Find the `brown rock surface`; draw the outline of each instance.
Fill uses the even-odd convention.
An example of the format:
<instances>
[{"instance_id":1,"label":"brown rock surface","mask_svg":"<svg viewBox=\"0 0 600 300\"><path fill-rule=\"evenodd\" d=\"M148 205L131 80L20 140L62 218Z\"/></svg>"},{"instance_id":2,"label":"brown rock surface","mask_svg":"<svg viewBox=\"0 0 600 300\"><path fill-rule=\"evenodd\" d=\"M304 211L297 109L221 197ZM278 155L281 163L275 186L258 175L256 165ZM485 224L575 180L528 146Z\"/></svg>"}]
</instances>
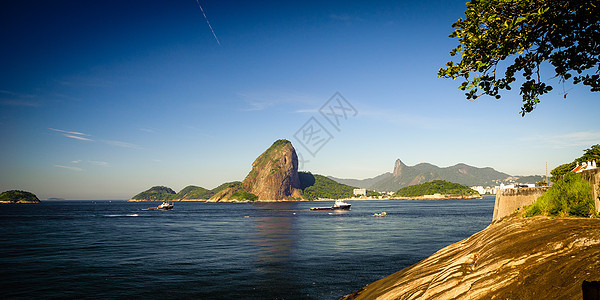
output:
<instances>
[{"instance_id":1,"label":"brown rock surface","mask_svg":"<svg viewBox=\"0 0 600 300\"><path fill-rule=\"evenodd\" d=\"M251 171L242 182L245 190L258 196L258 200L287 200L291 197L301 199L300 186L300 181L298 175L298 158L295 149L288 140L282 139L275 142L253 162Z\"/></svg>"},{"instance_id":2,"label":"brown rock surface","mask_svg":"<svg viewBox=\"0 0 600 300\"><path fill-rule=\"evenodd\" d=\"M208 200L205 202L228 202L230 198L233 194L241 189L241 187L239 186L231 186L233 187L228 187L224 189L217 193Z\"/></svg>"},{"instance_id":3,"label":"brown rock surface","mask_svg":"<svg viewBox=\"0 0 600 300\"><path fill-rule=\"evenodd\" d=\"M493 223L485 229L464 240L443 248L428 258L414 265L368 285L347 297L347 299L582 299L582 281L600 281L600 219L562 218L552 219L544 217L525 218L513 217Z\"/></svg>"}]
</instances>

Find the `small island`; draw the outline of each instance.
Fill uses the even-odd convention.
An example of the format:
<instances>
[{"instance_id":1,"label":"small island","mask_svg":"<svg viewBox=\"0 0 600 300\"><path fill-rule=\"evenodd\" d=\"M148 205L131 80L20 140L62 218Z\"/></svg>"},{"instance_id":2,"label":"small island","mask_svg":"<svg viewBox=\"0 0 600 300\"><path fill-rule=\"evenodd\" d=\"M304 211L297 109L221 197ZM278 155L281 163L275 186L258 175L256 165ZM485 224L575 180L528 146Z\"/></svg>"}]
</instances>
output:
<instances>
[{"instance_id":1,"label":"small island","mask_svg":"<svg viewBox=\"0 0 600 300\"><path fill-rule=\"evenodd\" d=\"M4 192L0 195L0 203L39 203L40 201L37 196L32 193L24 191L18 190L12 190Z\"/></svg>"},{"instance_id":2,"label":"small island","mask_svg":"<svg viewBox=\"0 0 600 300\"><path fill-rule=\"evenodd\" d=\"M405 187L397 191L392 197L396 199L417 200L430 200L453 199L470 199L481 198L481 195L476 191L466 186L442 180L436 180L426 183Z\"/></svg>"}]
</instances>

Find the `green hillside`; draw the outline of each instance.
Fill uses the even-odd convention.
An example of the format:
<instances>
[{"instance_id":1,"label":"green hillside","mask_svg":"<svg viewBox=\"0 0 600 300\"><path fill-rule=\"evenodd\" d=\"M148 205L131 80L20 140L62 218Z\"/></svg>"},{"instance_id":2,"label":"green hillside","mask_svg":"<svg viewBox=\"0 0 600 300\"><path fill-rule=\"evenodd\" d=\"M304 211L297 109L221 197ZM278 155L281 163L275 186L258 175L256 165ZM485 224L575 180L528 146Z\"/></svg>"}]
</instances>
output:
<instances>
[{"instance_id":1,"label":"green hillside","mask_svg":"<svg viewBox=\"0 0 600 300\"><path fill-rule=\"evenodd\" d=\"M0 202L9 203L37 203L41 201L37 198L37 196L32 193L24 191L18 190L10 190L12 191L7 191L0 194Z\"/></svg>"},{"instance_id":2,"label":"green hillside","mask_svg":"<svg viewBox=\"0 0 600 300\"><path fill-rule=\"evenodd\" d=\"M138 194L131 198L134 200L159 201L168 201L174 199L176 193L170 188L163 186L154 186L149 189Z\"/></svg>"},{"instance_id":3,"label":"green hillside","mask_svg":"<svg viewBox=\"0 0 600 300\"><path fill-rule=\"evenodd\" d=\"M132 200L147 201L161 201L184 200L195 199L206 200L226 188L233 186L241 185L240 181L235 181L222 184L219 186L211 190L202 187L191 185L186 187L177 193L170 188L163 186L155 186L132 197ZM247 195L240 195L240 197L251 197Z\"/></svg>"},{"instance_id":4,"label":"green hillside","mask_svg":"<svg viewBox=\"0 0 600 300\"><path fill-rule=\"evenodd\" d=\"M191 185L186 187L179 192L174 196L174 199L186 200L187 199L209 199L214 193L210 190L200 187Z\"/></svg>"},{"instance_id":5,"label":"green hillside","mask_svg":"<svg viewBox=\"0 0 600 300\"><path fill-rule=\"evenodd\" d=\"M445 181L441 180L435 180L427 183L405 187L397 191L393 196L400 197L416 197L428 195L440 194L448 196L467 196L478 195L478 193L470 188L466 186L455 183Z\"/></svg>"},{"instance_id":6,"label":"green hillside","mask_svg":"<svg viewBox=\"0 0 600 300\"><path fill-rule=\"evenodd\" d=\"M353 197L353 190L357 187L354 187L339 183L324 176L305 172L299 172L299 176L303 193L303 197L307 200L315 200L321 198L337 199Z\"/></svg>"}]
</instances>

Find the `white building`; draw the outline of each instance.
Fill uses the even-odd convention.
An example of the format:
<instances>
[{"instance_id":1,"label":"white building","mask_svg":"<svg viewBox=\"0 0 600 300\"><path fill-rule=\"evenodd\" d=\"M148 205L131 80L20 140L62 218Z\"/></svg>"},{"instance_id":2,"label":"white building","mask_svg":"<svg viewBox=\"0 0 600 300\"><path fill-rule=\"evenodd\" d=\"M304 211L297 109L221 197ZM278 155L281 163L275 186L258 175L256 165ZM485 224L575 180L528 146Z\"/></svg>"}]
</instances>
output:
<instances>
[{"instance_id":1,"label":"white building","mask_svg":"<svg viewBox=\"0 0 600 300\"><path fill-rule=\"evenodd\" d=\"M470 188L476 191L480 194L482 195L486 193L486 189L482 186L473 186Z\"/></svg>"},{"instance_id":2,"label":"white building","mask_svg":"<svg viewBox=\"0 0 600 300\"><path fill-rule=\"evenodd\" d=\"M366 189L354 189L353 192L355 196L366 196Z\"/></svg>"}]
</instances>

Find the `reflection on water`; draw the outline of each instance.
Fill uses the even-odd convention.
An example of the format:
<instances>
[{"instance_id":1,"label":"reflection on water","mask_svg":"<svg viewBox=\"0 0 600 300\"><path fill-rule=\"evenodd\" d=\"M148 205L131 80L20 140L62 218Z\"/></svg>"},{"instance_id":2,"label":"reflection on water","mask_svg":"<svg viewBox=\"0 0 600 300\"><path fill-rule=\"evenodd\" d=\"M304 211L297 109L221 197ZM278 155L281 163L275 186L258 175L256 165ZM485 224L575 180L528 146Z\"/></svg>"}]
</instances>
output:
<instances>
[{"instance_id":1,"label":"reflection on water","mask_svg":"<svg viewBox=\"0 0 600 300\"><path fill-rule=\"evenodd\" d=\"M254 219L254 224L256 231L253 240L257 247L256 258L256 268L260 273L257 279L257 287L268 294L277 298L282 298L299 297L298 293L301 287L293 277L290 268L292 268L292 250L297 242L297 238L295 222L295 215L294 210L297 204L289 202L277 202L275 203L268 203L254 204L258 209L263 210L268 213L262 214L258 214Z\"/></svg>"}]
</instances>

